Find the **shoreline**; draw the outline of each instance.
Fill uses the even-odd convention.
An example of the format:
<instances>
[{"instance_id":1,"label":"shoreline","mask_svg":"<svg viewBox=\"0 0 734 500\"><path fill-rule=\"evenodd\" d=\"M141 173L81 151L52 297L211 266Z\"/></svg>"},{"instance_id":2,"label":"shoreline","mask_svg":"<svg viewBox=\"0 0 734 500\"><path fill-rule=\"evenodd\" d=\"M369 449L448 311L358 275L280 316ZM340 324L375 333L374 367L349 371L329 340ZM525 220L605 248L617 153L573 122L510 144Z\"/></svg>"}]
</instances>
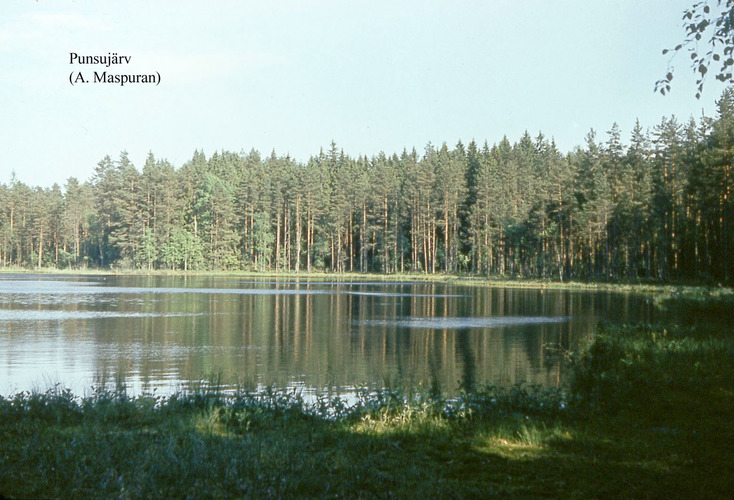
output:
<instances>
[{"instance_id":1,"label":"shoreline","mask_svg":"<svg viewBox=\"0 0 734 500\"><path fill-rule=\"evenodd\" d=\"M67 269L44 268L40 269L14 268L0 268L0 276L11 274L60 276L69 275L87 276L144 277L234 277L261 278L281 278L287 280L302 280L345 282L374 281L388 283L411 281L425 283L435 283L456 284L470 286L485 286L495 288L516 288L562 290L587 290L650 293L684 293L712 295L734 293L734 288L700 283L691 283L616 282L612 283L606 282L571 281L561 282L550 279L489 277L468 275L409 273L398 274L358 273L303 272L247 271L221 271L201 270L193 271L171 270L159 270Z\"/></svg>"}]
</instances>

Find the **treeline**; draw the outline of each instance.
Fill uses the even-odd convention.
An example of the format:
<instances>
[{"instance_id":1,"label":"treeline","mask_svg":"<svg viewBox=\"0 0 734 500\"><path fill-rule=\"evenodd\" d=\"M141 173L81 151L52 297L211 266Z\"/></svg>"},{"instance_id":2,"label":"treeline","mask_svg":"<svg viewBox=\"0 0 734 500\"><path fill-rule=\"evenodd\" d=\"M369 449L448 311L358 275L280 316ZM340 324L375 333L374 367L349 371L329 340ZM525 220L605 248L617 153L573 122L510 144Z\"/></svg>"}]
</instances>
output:
<instances>
[{"instance_id":1,"label":"treeline","mask_svg":"<svg viewBox=\"0 0 734 500\"><path fill-rule=\"evenodd\" d=\"M591 130L583 146L563 155L542 133L534 138L527 133L512 145L506 137L494 145L460 142L453 147L427 145L423 153L405 150L399 154L352 158L334 144L302 164L286 156L217 152L207 159L199 150L180 169L150 153L140 172L123 152L116 161L106 156L97 166L93 179L82 183L71 177L64 187L30 187L14 179L0 187L0 265L9 266L72 268L223 269L291 271L467 273L562 279L625 280L629 279L692 280L732 283L734 243L731 230L734 144L734 90L728 89L718 103L718 117L680 123L672 116L646 131L637 123L626 146L616 123L602 140Z\"/></svg>"}]
</instances>

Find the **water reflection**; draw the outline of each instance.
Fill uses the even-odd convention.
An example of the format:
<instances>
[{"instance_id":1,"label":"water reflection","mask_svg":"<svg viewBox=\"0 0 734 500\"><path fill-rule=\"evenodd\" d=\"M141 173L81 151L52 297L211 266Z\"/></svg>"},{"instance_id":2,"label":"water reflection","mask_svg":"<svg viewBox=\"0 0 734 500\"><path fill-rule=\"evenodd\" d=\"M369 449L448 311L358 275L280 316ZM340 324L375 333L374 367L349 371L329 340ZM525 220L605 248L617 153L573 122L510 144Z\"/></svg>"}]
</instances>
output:
<instances>
[{"instance_id":1,"label":"water reflection","mask_svg":"<svg viewBox=\"0 0 734 500\"><path fill-rule=\"evenodd\" d=\"M451 284L249 280L191 277L73 277L0 275L0 394L61 382L80 392L89 387L98 374L120 374L134 392L150 391L169 392L185 388L216 373L225 384L273 385L279 387L301 387L311 391L343 391L361 385L399 384L427 387L438 384L448 394L483 383L508 385L519 382L558 386L564 375L562 353L590 334L598 320L609 318L631 321L650 321L652 312L643 297L625 294L472 287Z\"/></svg>"}]
</instances>

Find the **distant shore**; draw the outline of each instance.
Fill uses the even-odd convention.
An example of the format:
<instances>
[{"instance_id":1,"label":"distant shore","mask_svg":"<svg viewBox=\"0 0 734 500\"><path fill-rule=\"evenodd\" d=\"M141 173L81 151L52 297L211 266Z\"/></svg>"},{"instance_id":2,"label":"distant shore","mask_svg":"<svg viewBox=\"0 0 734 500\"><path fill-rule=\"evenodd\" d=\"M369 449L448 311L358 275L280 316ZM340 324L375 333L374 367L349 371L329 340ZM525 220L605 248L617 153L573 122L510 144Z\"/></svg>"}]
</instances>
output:
<instances>
[{"instance_id":1,"label":"distant shore","mask_svg":"<svg viewBox=\"0 0 734 500\"><path fill-rule=\"evenodd\" d=\"M560 281L548 279L495 277L471 275L410 273L394 274L364 273L298 272L253 271L173 270L107 269L65 269L47 268L35 269L15 267L11 268L0 268L0 275L15 274L81 275L90 276L160 276L183 277L209 277L226 276L256 278L278 278L290 280L302 279L307 280L346 282L375 281L388 283L405 281L485 286L503 288L563 289L570 290L576 289L647 293L678 293L709 294L734 293L734 288L700 283L679 282L661 283L654 280L630 282Z\"/></svg>"}]
</instances>

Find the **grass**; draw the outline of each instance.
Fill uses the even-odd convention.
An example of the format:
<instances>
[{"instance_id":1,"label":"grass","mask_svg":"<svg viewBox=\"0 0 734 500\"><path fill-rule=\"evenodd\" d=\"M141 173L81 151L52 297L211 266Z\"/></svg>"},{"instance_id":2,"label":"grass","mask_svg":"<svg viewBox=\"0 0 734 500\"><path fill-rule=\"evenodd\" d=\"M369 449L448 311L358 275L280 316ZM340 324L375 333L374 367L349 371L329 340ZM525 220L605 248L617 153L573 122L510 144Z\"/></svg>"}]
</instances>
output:
<instances>
[{"instance_id":1,"label":"grass","mask_svg":"<svg viewBox=\"0 0 734 500\"><path fill-rule=\"evenodd\" d=\"M80 399L57 387L45 393L22 393L0 401L0 493L9 497L225 497L423 497L484 498L493 496L620 497L694 496L702 490L710 497L725 497L732 487L732 433L725 407L731 404L731 393L716 404L704 403L701 410L719 406L722 412L686 424L674 415L662 415L660 421L638 421L635 414L608 414L595 407L585 408L583 399L572 404L564 393L525 387L506 389L485 388L452 402L389 391L366 395L350 407L342 401L324 400L307 406L296 393L280 391L223 396L215 392L178 395L166 398L136 397L105 391Z\"/></svg>"},{"instance_id":2,"label":"grass","mask_svg":"<svg viewBox=\"0 0 734 500\"><path fill-rule=\"evenodd\" d=\"M272 390L260 393L244 390L224 396L215 384L167 397L129 396L122 384L78 397L58 385L45 392L26 392L0 399L0 495L8 497L311 497L486 498L490 497L635 498L730 498L734 487L734 344L729 295L697 293L665 295L658 303L686 319L675 325L605 325L573 360L569 387L553 390L524 386L508 388L481 387L452 400L444 400L437 389L427 394L389 390L362 391L352 403L333 397L306 403L297 392Z\"/></svg>"}]
</instances>

